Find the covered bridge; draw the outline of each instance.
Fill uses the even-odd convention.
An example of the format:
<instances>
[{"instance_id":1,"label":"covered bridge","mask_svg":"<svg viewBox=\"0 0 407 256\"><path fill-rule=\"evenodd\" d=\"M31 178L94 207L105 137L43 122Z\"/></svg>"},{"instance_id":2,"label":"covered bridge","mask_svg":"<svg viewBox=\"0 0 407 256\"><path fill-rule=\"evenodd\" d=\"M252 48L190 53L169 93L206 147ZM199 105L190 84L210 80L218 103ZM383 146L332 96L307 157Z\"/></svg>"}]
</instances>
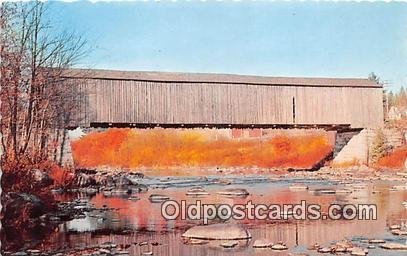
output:
<instances>
[{"instance_id":1,"label":"covered bridge","mask_svg":"<svg viewBox=\"0 0 407 256\"><path fill-rule=\"evenodd\" d=\"M368 79L350 78L321 78L275 77L219 74L150 72L117 71L109 70L70 70L63 75L77 85L81 95L79 119L73 126L98 127L150 127L154 126L173 127L257 127L270 128L274 127L325 126L348 126L354 128L374 127L381 126L383 122L383 90L382 86Z\"/></svg>"}]
</instances>

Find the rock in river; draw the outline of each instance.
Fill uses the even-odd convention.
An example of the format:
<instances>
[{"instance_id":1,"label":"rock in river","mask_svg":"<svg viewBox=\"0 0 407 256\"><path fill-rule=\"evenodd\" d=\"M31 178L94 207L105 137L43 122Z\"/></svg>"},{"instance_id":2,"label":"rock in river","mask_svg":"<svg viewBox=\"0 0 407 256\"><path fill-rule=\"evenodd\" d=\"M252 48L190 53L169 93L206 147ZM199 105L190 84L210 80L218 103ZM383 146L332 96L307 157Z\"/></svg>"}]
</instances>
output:
<instances>
[{"instance_id":1,"label":"rock in river","mask_svg":"<svg viewBox=\"0 0 407 256\"><path fill-rule=\"evenodd\" d=\"M120 188L106 189L106 187L103 191L103 195L106 197L117 196L117 197L121 197L126 196L132 194L132 190L127 188Z\"/></svg>"},{"instance_id":2,"label":"rock in river","mask_svg":"<svg viewBox=\"0 0 407 256\"><path fill-rule=\"evenodd\" d=\"M330 247L321 247L316 250L320 253L330 253L332 252L332 248Z\"/></svg>"},{"instance_id":3,"label":"rock in river","mask_svg":"<svg viewBox=\"0 0 407 256\"><path fill-rule=\"evenodd\" d=\"M385 240L379 239L370 239L368 242L368 243L373 244L385 243Z\"/></svg>"},{"instance_id":4,"label":"rock in river","mask_svg":"<svg viewBox=\"0 0 407 256\"><path fill-rule=\"evenodd\" d=\"M135 201L141 200L139 199L141 198L134 196L132 196L128 198L128 200Z\"/></svg>"},{"instance_id":5,"label":"rock in river","mask_svg":"<svg viewBox=\"0 0 407 256\"><path fill-rule=\"evenodd\" d=\"M196 239L190 239L188 240L184 243L191 245L202 245L210 243L206 240Z\"/></svg>"},{"instance_id":6,"label":"rock in river","mask_svg":"<svg viewBox=\"0 0 407 256\"><path fill-rule=\"evenodd\" d=\"M149 197L150 202L155 203L160 203L166 201L170 199L168 196L157 194L151 194Z\"/></svg>"},{"instance_id":7,"label":"rock in river","mask_svg":"<svg viewBox=\"0 0 407 256\"><path fill-rule=\"evenodd\" d=\"M100 245L98 246L101 248L108 249L112 248L116 248L117 246L117 245L111 242L105 242Z\"/></svg>"},{"instance_id":8,"label":"rock in river","mask_svg":"<svg viewBox=\"0 0 407 256\"><path fill-rule=\"evenodd\" d=\"M218 194L231 197L243 197L249 195L248 191L246 189L242 189L236 188L237 189L230 188L232 189L227 189L217 192Z\"/></svg>"},{"instance_id":9,"label":"rock in river","mask_svg":"<svg viewBox=\"0 0 407 256\"><path fill-rule=\"evenodd\" d=\"M397 229L401 229L401 226L397 224L393 225L392 225L388 228L391 230Z\"/></svg>"},{"instance_id":10,"label":"rock in river","mask_svg":"<svg viewBox=\"0 0 407 256\"><path fill-rule=\"evenodd\" d=\"M263 239L260 239L256 240L253 244L253 248L268 248L272 246L274 244L271 242Z\"/></svg>"},{"instance_id":11,"label":"rock in river","mask_svg":"<svg viewBox=\"0 0 407 256\"><path fill-rule=\"evenodd\" d=\"M3 204L3 214L9 218L17 218L24 210L29 217L33 218L41 216L45 212L45 208L44 204L37 196L29 194L23 193L10 193L5 197L10 198Z\"/></svg>"},{"instance_id":12,"label":"rock in river","mask_svg":"<svg viewBox=\"0 0 407 256\"><path fill-rule=\"evenodd\" d=\"M223 242L221 245L222 247L227 248L232 248L236 246L237 244L238 246L238 242L234 241L225 241L227 242Z\"/></svg>"},{"instance_id":13,"label":"rock in river","mask_svg":"<svg viewBox=\"0 0 407 256\"><path fill-rule=\"evenodd\" d=\"M137 185L137 183L133 183L130 179L125 176L119 176L114 179L114 184L115 182L116 186L122 187L126 187L132 185Z\"/></svg>"},{"instance_id":14,"label":"rock in river","mask_svg":"<svg viewBox=\"0 0 407 256\"><path fill-rule=\"evenodd\" d=\"M286 250L289 248L284 244L278 243L280 244L276 244L271 247L271 249L276 250Z\"/></svg>"},{"instance_id":15,"label":"rock in river","mask_svg":"<svg viewBox=\"0 0 407 256\"><path fill-rule=\"evenodd\" d=\"M200 239L223 240L230 240L247 239L251 238L251 234L245 229L235 224L227 224L222 223L218 224L213 224L209 225L195 226L189 229L182 235L183 237Z\"/></svg>"},{"instance_id":16,"label":"rock in river","mask_svg":"<svg viewBox=\"0 0 407 256\"><path fill-rule=\"evenodd\" d=\"M309 192L313 193L315 195L321 195L330 194L334 194L336 193L335 190L331 189L327 189L323 188L324 189L316 189Z\"/></svg>"},{"instance_id":17,"label":"rock in river","mask_svg":"<svg viewBox=\"0 0 407 256\"><path fill-rule=\"evenodd\" d=\"M26 252L22 251L14 253L13 252L12 256L27 256L28 254Z\"/></svg>"},{"instance_id":18,"label":"rock in river","mask_svg":"<svg viewBox=\"0 0 407 256\"><path fill-rule=\"evenodd\" d=\"M368 250L366 249L361 248L357 247L352 247L354 248L349 248L348 250L352 256L365 256L368 252Z\"/></svg>"},{"instance_id":19,"label":"rock in river","mask_svg":"<svg viewBox=\"0 0 407 256\"><path fill-rule=\"evenodd\" d=\"M131 189L135 192L144 192L148 191L148 186L144 184L139 184L131 186Z\"/></svg>"},{"instance_id":20,"label":"rock in river","mask_svg":"<svg viewBox=\"0 0 407 256\"><path fill-rule=\"evenodd\" d=\"M385 249L396 250L407 250L407 245L398 243L386 243L380 246L380 247Z\"/></svg>"},{"instance_id":21,"label":"rock in river","mask_svg":"<svg viewBox=\"0 0 407 256\"><path fill-rule=\"evenodd\" d=\"M187 191L186 195L191 196L196 196L209 195L209 193L201 187L199 186L191 188Z\"/></svg>"},{"instance_id":22,"label":"rock in river","mask_svg":"<svg viewBox=\"0 0 407 256\"><path fill-rule=\"evenodd\" d=\"M98 190L97 188L96 188L89 187L85 188L79 191L83 191L86 195L91 196L93 196L97 194Z\"/></svg>"},{"instance_id":23,"label":"rock in river","mask_svg":"<svg viewBox=\"0 0 407 256\"><path fill-rule=\"evenodd\" d=\"M317 243L316 243L312 245L307 248L309 250L318 250L321 246Z\"/></svg>"},{"instance_id":24,"label":"rock in river","mask_svg":"<svg viewBox=\"0 0 407 256\"><path fill-rule=\"evenodd\" d=\"M394 235L402 236L407 235L407 231L402 230L398 229L393 229L395 230L391 230L391 233Z\"/></svg>"},{"instance_id":25,"label":"rock in river","mask_svg":"<svg viewBox=\"0 0 407 256\"><path fill-rule=\"evenodd\" d=\"M79 186L80 187L84 187L94 185L96 185L96 180L90 175L83 173L77 173L75 177L75 184Z\"/></svg>"}]
</instances>

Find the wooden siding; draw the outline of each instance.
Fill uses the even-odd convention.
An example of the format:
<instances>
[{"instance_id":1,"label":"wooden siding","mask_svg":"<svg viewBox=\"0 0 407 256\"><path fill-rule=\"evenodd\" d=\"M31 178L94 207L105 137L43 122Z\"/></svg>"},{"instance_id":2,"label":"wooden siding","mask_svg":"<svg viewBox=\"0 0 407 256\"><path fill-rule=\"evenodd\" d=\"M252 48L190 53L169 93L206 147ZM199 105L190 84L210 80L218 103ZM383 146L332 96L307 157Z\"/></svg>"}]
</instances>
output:
<instances>
[{"instance_id":1,"label":"wooden siding","mask_svg":"<svg viewBox=\"0 0 407 256\"><path fill-rule=\"evenodd\" d=\"M104 123L148 123L173 124L294 124L293 115L293 98L295 98L295 124L350 124L355 128L372 127L381 126L383 121L382 94L382 87L340 87L277 85L268 85L198 82L167 82L109 79L92 79L70 78L76 80L79 87L83 94L83 99L81 103L80 122L75 125L89 126L91 122Z\"/></svg>"}]
</instances>

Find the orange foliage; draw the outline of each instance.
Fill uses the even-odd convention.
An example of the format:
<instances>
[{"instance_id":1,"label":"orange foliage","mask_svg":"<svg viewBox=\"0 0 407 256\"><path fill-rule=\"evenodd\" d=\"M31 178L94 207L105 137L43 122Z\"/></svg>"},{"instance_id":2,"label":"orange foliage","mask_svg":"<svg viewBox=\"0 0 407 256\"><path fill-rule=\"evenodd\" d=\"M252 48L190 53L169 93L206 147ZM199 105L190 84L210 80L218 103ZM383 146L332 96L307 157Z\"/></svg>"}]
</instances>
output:
<instances>
[{"instance_id":1,"label":"orange foliage","mask_svg":"<svg viewBox=\"0 0 407 256\"><path fill-rule=\"evenodd\" d=\"M332 148L324 134L314 134L292 135L283 134L265 138L235 139L224 136L215 136L211 133L204 130L153 129L147 130L122 129L109 129L103 132L97 132L91 133L71 143L74 161L78 167L89 168L100 166L107 166L125 168L148 167L194 166L205 167L215 166L230 167L246 167L255 166L259 167L298 168L309 168L322 159L330 152Z\"/></svg>"},{"instance_id":2,"label":"orange foliage","mask_svg":"<svg viewBox=\"0 0 407 256\"><path fill-rule=\"evenodd\" d=\"M54 164L55 165L50 166L49 173L50 178L54 181L53 185L55 186L53 187L63 187L72 185L71 182L72 184L74 178L74 174L71 170L63 168L59 166Z\"/></svg>"},{"instance_id":3,"label":"orange foliage","mask_svg":"<svg viewBox=\"0 0 407 256\"><path fill-rule=\"evenodd\" d=\"M2 165L3 177L2 175L1 186L5 192L23 192L33 194L40 194L43 192L47 194L50 188L57 188L71 186L74 178L74 174L72 170L63 168L52 162L47 160L43 160L36 163L31 163L28 157L21 157L19 162L13 161L5 161ZM51 182L45 186L44 184L40 185L34 183L34 172L35 168L49 175Z\"/></svg>"},{"instance_id":4,"label":"orange foliage","mask_svg":"<svg viewBox=\"0 0 407 256\"><path fill-rule=\"evenodd\" d=\"M402 146L404 147L397 148L391 153L390 154L379 159L376 163L377 167L389 168L394 169L400 169L404 167L404 163L407 157L407 146Z\"/></svg>"}]
</instances>

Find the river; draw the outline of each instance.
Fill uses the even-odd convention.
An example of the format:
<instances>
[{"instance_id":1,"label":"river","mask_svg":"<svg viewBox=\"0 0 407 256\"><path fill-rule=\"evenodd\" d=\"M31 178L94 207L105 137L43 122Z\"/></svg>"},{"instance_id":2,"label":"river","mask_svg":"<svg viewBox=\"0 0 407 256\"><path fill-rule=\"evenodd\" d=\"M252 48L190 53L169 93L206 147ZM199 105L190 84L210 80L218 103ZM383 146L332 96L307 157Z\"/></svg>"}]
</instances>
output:
<instances>
[{"instance_id":1,"label":"river","mask_svg":"<svg viewBox=\"0 0 407 256\"><path fill-rule=\"evenodd\" d=\"M287 255L291 253L306 253L310 255L319 254L306 248L316 243L326 246L346 238L364 249L369 245L366 240L371 239L382 239L388 242L407 243L406 236L393 235L389 230L389 225L406 223L407 211L403 204L407 199L407 190L393 191L389 189L392 185L388 182L365 182L351 185L333 181L324 181L301 179L272 179L266 176L222 176L221 179L227 180L232 184L226 185L210 182L221 177L212 177L205 179L186 177L164 177L143 179L149 190L143 193L116 196L99 193L93 196L87 196L82 193L72 194L68 198L77 198L94 205L97 209L112 208L106 211L95 210L87 213L84 217L60 224L59 228L46 240L36 246L40 250L65 250L75 248L83 248L109 241L123 247L132 255L139 255L147 250L155 255L267 255ZM203 203L219 204L224 203L232 205L248 202L270 204L297 204L304 200L321 205L324 210L332 203L342 204L377 204L377 220L295 220L291 218L287 220L256 220L246 219L235 221L246 228L253 237L249 240L242 240L235 248L223 248L218 240L200 245L185 244L182 235L188 228L199 224L203 221L183 220L179 219L167 221L161 216L161 203L153 203L149 200L150 194L161 194L177 201L186 200L187 204L192 204L199 200ZM277 252L270 249L256 249L251 246L256 239L266 239L274 242L283 241L289 249L283 252ZM226 188L242 188L248 191L249 195L245 197L226 197L216 193ZM405 255L405 251L384 250L377 245L369 247L369 255ZM202 186L210 195L196 197L186 195L187 190L196 185ZM352 193L316 193L321 189L332 190L349 189ZM301 184L308 186L308 190L294 191L288 187L293 184Z\"/></svg>"}]
</instances>

